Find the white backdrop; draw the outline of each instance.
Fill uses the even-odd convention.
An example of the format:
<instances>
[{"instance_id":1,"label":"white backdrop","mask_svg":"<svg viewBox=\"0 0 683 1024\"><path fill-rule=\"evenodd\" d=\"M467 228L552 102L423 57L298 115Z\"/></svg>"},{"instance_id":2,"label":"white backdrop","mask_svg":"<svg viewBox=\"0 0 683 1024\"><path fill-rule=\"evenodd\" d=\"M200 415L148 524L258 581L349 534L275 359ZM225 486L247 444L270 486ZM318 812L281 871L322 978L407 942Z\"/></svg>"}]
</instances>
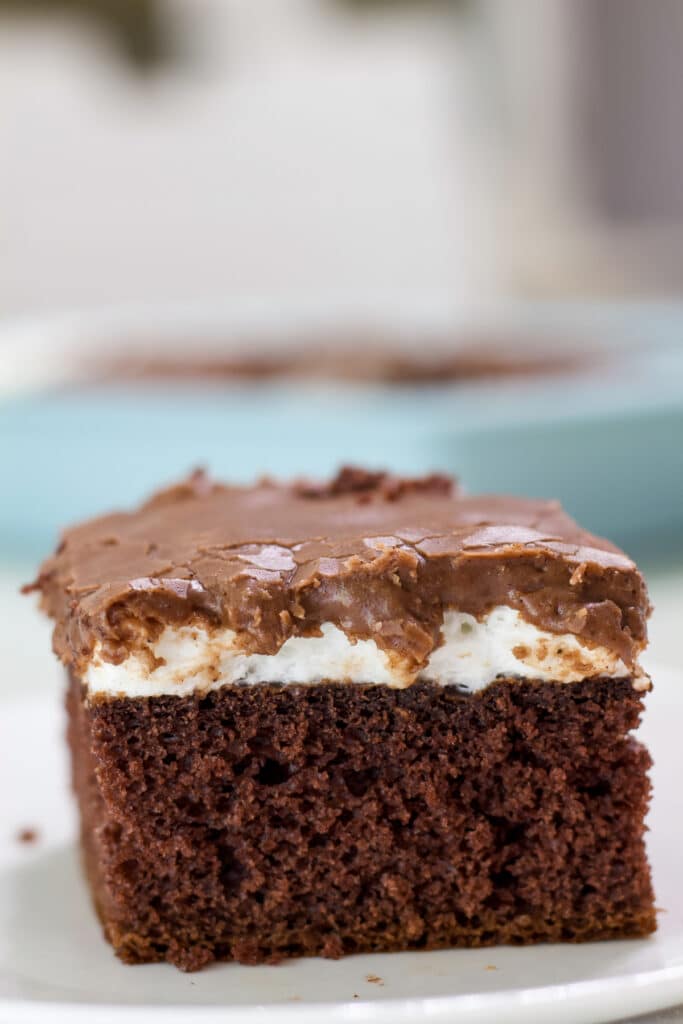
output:
<instances>
[{"instance_id":1,"label":"white backdrop","mask_svg":"<svg viewBox=\"0 0 683 1024\"><path fill-rule=\"evenodd\" d=\"M450 296L457 303L471 295L483 271L472 162L476 141L469 137L473 111L472 47L463 44L450 17L434 8L353 17L323 0L173 0L171 6L182 42L196 57L140 80L130 73L103 37L77 22L3 18L0 39L0 314L108 303L178 299L195 301L235 294L344 296L352 302L391 301L406 294Z\"/></svg>"}]
</instances>

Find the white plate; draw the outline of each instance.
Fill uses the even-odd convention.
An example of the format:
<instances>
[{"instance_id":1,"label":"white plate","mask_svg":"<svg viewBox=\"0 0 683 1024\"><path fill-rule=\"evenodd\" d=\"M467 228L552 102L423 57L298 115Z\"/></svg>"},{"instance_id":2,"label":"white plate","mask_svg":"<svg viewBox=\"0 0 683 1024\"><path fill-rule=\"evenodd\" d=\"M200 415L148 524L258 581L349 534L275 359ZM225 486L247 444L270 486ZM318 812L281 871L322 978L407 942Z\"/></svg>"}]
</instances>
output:
<instances>
[{"instance_id":1,"label":"white plate","mask_svg":"<svg viewBox=\"0 0 683 1024\"><path fill-rule=\"evenodd\" d=\"M320 1020L331 1022L524 1022L552 1017L556 1024L606 1021L658 1009L683 1001L683 887L680 883L683 824L680 771L683 730L683 673L658 669L643 735L657 758L654 776L656 796L651 816L650 849L659 906L663 908L656 937L647 940L583 945L355 956L339 961L301 960L273 967L214 966L198 974L185 975L166 965L127 967L119 963L103 940L80 875L75 842L75 816L68 790L59 683L47 690L45 675L33 696L1 700L3 841L0 847L0 1022L86 1021L95 1024L133 1020L235 1024L290 1024ZM35 844L22 844L17 839L18 829L35 826L41 835Z\"/></svg>"}]
</instances>

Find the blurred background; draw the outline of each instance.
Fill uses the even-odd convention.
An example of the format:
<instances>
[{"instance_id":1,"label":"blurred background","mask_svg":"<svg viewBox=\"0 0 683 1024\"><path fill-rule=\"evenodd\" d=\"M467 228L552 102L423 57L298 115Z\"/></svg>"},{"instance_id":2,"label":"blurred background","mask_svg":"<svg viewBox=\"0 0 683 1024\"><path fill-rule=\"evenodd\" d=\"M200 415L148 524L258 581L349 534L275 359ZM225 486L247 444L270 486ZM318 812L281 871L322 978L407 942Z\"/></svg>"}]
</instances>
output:
<instances>
[{"instance_id":1,"label":"blurred background","mask_svg":"<svg viewBox=\"0 0 683 1024\"><path fill-rule=\"evenodd\" d=\"M649 571L658 612L653 625L659 655L673 657L683 580L683 151L679 109L683 86L683 4L668 0L312 0L0 0L0 598L16 627L2 636L8 650L35 643L33 612L15 595L68 521L140 500L146 493L201 464L217 475L248 481L261 473L324 475L348 460L410 472L440 469L459 474L466 488L558 497L585 525L625 546Z\"/></svg>"},{"instance_id":2,"label":"blurred background","mask_svg":"<svg viewBox=\"0 0 683 1024\"><path fill-rule=\"evenodd\" d=\"M79 930L81 891L71 868L75 827L62 748L62 670L50 650L51 625L19 591L54 547L65 524L138 501L200 465L228 480L329 474L349 461L413 474L436 470L457 474L465 489L558 498L582 524L622 545L643 566L656 610L651 622L652 742L660 820L681 822L665 744L680 733L680 672L657 672L657 662L679 666L683 600L683 0L78 0L0 0L0 644L3 763L20 765L0 800L0 867L21 863L22 874L7 876L16 929L1 971L23 993L40 971L40 999L74 998L71 937L85 950L91 933ZM669 847L666 826L655 863L655 879L677 877L681 852ZM680 919L673 912L662 918L662 934L680 935ZM681 941L670 939L658 955L668 966ZM116 979L101 997L117 1003L121 987Z\"/></svg>"}]
</instances>

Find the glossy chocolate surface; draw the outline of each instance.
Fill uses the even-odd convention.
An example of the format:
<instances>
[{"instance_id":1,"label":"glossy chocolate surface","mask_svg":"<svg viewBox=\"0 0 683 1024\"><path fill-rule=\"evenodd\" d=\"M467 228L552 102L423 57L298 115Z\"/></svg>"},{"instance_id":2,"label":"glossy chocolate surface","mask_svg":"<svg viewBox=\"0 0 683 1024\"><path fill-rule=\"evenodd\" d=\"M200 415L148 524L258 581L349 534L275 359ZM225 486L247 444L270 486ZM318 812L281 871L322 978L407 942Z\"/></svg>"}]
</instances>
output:
<instances>
[{"instance_id":1,"label":"glossy chocolate surface","mask_svg":"<svg viewBox=\"0 0 683 1024\"><path fill-rule=\"evenodd\" d=\"M202 473L153 497L136 511L103 516L67 530L56 553L45 562L33 587L41 591L45 610L56 619L54 646L63 661L81 670L99 640L104 658L116 662L155 639L167 624L197 622L206 628L233 628L247 652L275 653L291 635L317 635L323 622L332 622L354 638L372 639L385 650L415 666L423 665L438 642L445 607L481 616L497 605L511 605L533 624L556 633L573 633L588 646L599 644L614 650L631 666L645 642L649 604L645 584L635 564L611 544L582 530L553 502L494 496L464 497L447 478L435 476L409 480L347 468L328 484L261 482L252 487L231 487L213 482Z\"/></svg>"}]
</instances>

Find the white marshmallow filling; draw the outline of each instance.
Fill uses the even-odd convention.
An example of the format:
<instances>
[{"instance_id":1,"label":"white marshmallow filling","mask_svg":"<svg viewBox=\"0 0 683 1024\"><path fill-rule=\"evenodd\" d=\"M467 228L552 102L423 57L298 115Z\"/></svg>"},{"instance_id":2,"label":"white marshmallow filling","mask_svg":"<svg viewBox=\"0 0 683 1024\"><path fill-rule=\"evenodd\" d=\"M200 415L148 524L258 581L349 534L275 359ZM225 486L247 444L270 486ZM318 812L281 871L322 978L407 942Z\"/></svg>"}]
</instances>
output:
<instances>
[{"instance_id":1,"label":"white marshmallow filling","mask_svg":"<svg viewBox=\"0 0 683 1024\"><path fill-rule=\"evenodd\" d=\"M526 678L567 684L594 677L624 678L633 675L636 688L648 688L647 677L631 672L616 653L604 647L582 645L574 634L557 634L538 628L509 606L499 606L480 619L462 611L445 611L441 645L434 649L425 667L415 673L397 655L386 652L372 639L352 640L332 622L323 624L320 636L290 637L274 655L245 653L232 629L209 632L195 626L167 627L148 652L132 653L118 665L104 660L97 646L83 677L89 693L118 697L184 696L233 684L277 683L287 685L329 682L384 685L401 689L421 679L474 692L483 688L499 677Z\"/></svg>"}]
</instances>

